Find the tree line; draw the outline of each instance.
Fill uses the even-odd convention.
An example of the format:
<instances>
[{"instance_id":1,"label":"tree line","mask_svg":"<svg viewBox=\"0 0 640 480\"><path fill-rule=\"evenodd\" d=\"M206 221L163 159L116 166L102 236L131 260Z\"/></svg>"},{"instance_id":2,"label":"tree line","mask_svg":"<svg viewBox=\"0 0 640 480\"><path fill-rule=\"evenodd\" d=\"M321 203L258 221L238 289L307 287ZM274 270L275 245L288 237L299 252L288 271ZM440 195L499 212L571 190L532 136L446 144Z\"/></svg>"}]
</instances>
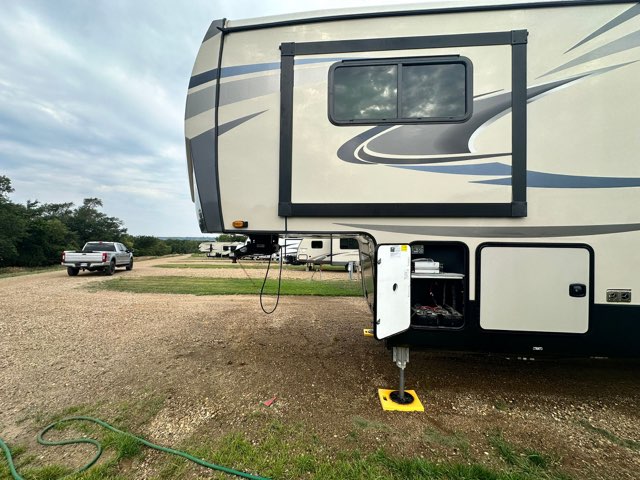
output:
<instances>
[{"instance_id":1,"label":"tree line","mask_svg":"<svg viewBox=\"0 0 640 480\"><path fill-rule=\"evenodd\" d=\"M133 236L128 234L122 220L107 215L99 210L103 205L99 198L86 198L79 207L71 203L41 203L37 201L27 201L25 205L12 202L9 197L14 190L8 177L0 175L0 267L14 266L29 267L52 265L60 262L61 253L65 250L79 250L88 241L102 240L119 242L134 250L136 256L161 255L176 253L193 253L198 251L199 240L168 239L164 240L151 236Z\"/></svg>"}]
</instances>

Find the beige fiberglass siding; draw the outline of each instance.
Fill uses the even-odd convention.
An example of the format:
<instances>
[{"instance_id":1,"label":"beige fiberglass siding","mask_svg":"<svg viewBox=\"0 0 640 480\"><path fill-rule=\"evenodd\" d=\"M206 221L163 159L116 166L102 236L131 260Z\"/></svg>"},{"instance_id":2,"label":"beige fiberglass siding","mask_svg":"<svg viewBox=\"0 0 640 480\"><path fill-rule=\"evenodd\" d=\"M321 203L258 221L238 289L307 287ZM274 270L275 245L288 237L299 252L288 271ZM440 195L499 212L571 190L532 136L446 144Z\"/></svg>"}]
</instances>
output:
<instances>
[{"instance_id":1,"label":"beige fiberglass siding","mask_svg":"<svg viewBox=\"0 0 640 480\"><path fill-rule=\"evenodd\" d=\"M356 203L360 202L441 203L467 202L472 203L505 203L511 201L511 186L491 186L469 183L464 176L424 172L418 172L403 165L385 165L382 158L380 164L358 164L345 162L336 155L338 149L352 138L371 129L374 125L358 126L335 126L330 123L327 111L328 71L338 58L348 59L357 58L408 58L440 56L465 56L473 63L473 95L511 91L511 46L492 46L375 52L362 52L355 54L308 56L303 58L318 60L329 57L329 61L320 64L302 65L296 68L294 87L292 201L300 203L324 203L327 199L327 186L331 185L331 203ZM474 138L473 154L511 153L511 117L504 117L479 131ZM395 141L393 132L386 131L363 144L364 152L372 156L390 151L406 149L406 145ZM393 129L408 129L420 136L422 127L398 126ZM498 157L508 169L511 164L511 156ZM464 155L458 155L463 158L457 165L473 165L477 160L464 160ZM309 125L318 125L326 133L321 136ZM419 150L402 156L421 157ZM414 134L410 133L409 140L415 140ZM376 142L382 145L376 149Z\"/></svg>"}]
</instances>

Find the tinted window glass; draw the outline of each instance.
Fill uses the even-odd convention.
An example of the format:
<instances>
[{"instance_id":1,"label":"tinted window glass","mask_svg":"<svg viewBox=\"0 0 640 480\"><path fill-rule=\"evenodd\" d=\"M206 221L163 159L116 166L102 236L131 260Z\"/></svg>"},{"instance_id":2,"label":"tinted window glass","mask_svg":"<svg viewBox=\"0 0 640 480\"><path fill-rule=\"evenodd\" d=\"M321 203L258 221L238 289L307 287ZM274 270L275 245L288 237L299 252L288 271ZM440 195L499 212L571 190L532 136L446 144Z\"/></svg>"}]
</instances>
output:
<instances>
[{"instance_id":1,"label":"tinted window glass","mask_svg":"<svg viewBox=\"0 0 640 480\"><path fill-rule=\"evenodd\" d=\"M464 57L427 57L423 58L394 59L370 61L344 62L334 65L330 72L330 117L333 122L339 124L361 124L463 121L470 117L472 106L472 66L469 60Z\"/></svg>"},{"instance_id":2,"label":"tinted window glass","mask_svg":"<svg viewBox=\"0 0 640 480\"><path fill-rule=\"evenodd\" d=\"M377 119L392 118L397 116L397 65L377 65L375 66L352 66L337 68L334 72L333 80L334 98L334 109L333 114L335 119L345 121L363 119Z\"/></svg>"},{"instance_id":3,"label":"tinted window glass","mask_svg":"<svg viewBox=\"0 0 640 480\"><path fill-rule=\"evenodd\" d=\"M404 65L402 69L401 96L401 118L450 117L460 117L466 114L466 69L464 64L456 63L443 64Z\"/></svg>"},{"instance_id":4,"label":"tinted window glass","mask_svg":"<svg viewBox=\"0 0 640 480\"><path fill-rule=\"evenodd\" d=\"M85 253L97 251L105 251L112 252L116 251L114 245L112 244L90 243L87 243L89 244L86 244L82 251Z\"/></svg>"},{"instance_id":5,"label":"tinted window glass","mask_svg":"<svg viewBox=\"0 0 640 480\"><path fill-rule=\"evenodd\" d=\"M357 239L353 238L341 238L340 241L340 249L358 249L359 247Z\"/></svg>"},{"instance_id":6,"label":"tinted window glass","mask_svg":"<svg viewBox=\"0 0 640 480\"><path fill-rule=\"evenodd\" d=\"M319 240L316 240L311 242L311 248L315 249L319 249L323 247L323 241Z\"/></svg>"}]
</instances>

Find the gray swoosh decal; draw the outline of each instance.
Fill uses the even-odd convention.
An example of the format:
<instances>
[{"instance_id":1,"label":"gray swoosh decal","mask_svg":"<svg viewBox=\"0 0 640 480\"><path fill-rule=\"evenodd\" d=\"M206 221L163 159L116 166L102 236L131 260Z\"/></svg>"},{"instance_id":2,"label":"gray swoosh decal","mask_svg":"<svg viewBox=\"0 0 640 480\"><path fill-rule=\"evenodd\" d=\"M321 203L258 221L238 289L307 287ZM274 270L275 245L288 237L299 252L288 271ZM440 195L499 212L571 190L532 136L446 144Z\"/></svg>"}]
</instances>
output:
<instances>
[{"instance_id":1,"label":"gray swoosh decal","mask_svg":"<svg viewBox=\"0 0 640 480\"><path fill-rule=\"evenodd\" d=\"M622 37L596 49L588 53L582 55L562 65L551 70L543 75L542 77L579 65L601 58L640 46L640 31L636 31Z\"/></svg>"},{"instance_id":2,"label":"gray swoosh decal","mask_svg":"<svg viewBox=\"0 0 640 480\"><path fill-rule=\"evenodd\" d=\"M491 163L467 165L431 165L427 166L421 165L410 166L404 165L394 167L398 168L438 173L469 175L496 176L511 176L511 166L496 162L491 162Z\"/></svg>"},{"instance_id":3,"label":"gray swoosh decal","mask_svg":"<svg viewBox=\"0 0 640 480\"><path fill-rule=\"evenodd\" d=\"M613 19L583 39L575 45L565 52L566 53L599 36L603 34L617 26L631 19L640 14L640 4L636 4Z\"/></svg>"},{"instance_id":4,"label":"gray swoosh decal","mask_svg":"<svg viewBox=\"0 0 640 480\"><path fill-rule=\"evenodd\" d=\"M251 64L223 67L220 71L220 78L224 78L229 77L280 69L280 62L268 62L264 63ZM188 88L192 88L212 80L216 78L218 69L216 68L191 77ZM295 61L295 65L299 65L321 63L334 62L344 60L344 58L323 58L321 59L300 59Z\"/></svg>"},{"instance_id":5,"label":"gray swoosh decal","mask_svg":"<svg viewBox=\"0 0 640 480\"><path fill-rule=\"evenodd\" d=\"M527 188L613 188L640 187L640 178L628 177L613 177L579 176L532 171L527 171ZM496 162L471 165L435 165L425 166L421 165L411 166L393 166L397 168L408 169L427 172L466 175L499 176L503 178L475 181L470 182L472 183L511 186L511 166Z\"/></svg>"},{"instance_id":6,"label":"gray swoosh decal","mask_svg":"<svg viewBox=\"0 0 640 480\"><path fill-rule=\"evenodd\" d=\"M222 19L217 19L219 20L215 20L211 23L209 28L203 39L203 43L213 37L221 33L221 30L224 26L224 20Z\"/></svg>"},{"instance_id":7,"label":"gray swoosh decal","mask_svg":"<svg viewBox=\"0 0 640 480\"><path fill-rule=\"evenodd\" d=\"M190 93L187 96L185 115L186 120L206 111L214 108L215 104L215 96L216 86L213 85L196 92Z\"/></svg>"},{"instance_id":8,"label":"gray swoosh decal","mask_svg":"<svg viewBox=\"0 0 640 480\"><path fill-rule=\"evenodd\" d=\"M579 176L532 171L527 171L527 187L538 188L611 188L640 187L640 178L626 177L607 177L585 176ZM470 183L511 186L511 176L504 178L476 181Z\"/></svg>"},{"instance_id":9,"label":"gray swoosh decal","mask_svg":"<svg viewBox=\"0 0 640 480\"><path fill-rule=\"evenodd\" d=\"M393 127L392 125L390 126L376 126L354 137L340 146L337 152L337 156L342 160L349 163L363 164L363 162L354 156L354 153L358 147L372 137Z\"/></svg>"},{"instance_id":10,"label":"gray swoosh decal","mask_svg":"<svg viewBox=\"0 0 640 480\"><path fill-rule=\"evenodd\" d=\"M221 88L219 101L219 105L222 106L278 92L280 88L280 78L276 75L269 75L230 81L221 84Z\"/></svg>"},{"instance_id":11,"label":"gray swoosh decal","mask_svg":"<svg viewBox=\"0 0 640 480\"><path fill-rule=\"evenodd\" d=\"M366 153L363 148L360 148L357 153L358 157L370 163L375 163L393 166L399 166L409 164L413 165L417 162L423 164L442 163L461 162L461 161L510 156L512 152L485 154L474 154L454 156L432 157L418 159L412 158L398 158L373 156Z\"/></svg>"},{"instance_id":12,"label":"gray swoosh decal","mask_svg":"<svg viewBox=\"0 0 640 480\"><path fill-rule=\"evenodd\" d=\"M236 127L257 116L267 111L268 110L264 110L259 112L248 115L234 120L218 126L218 135L221 135Z\"/></svg>"},{"instance_id":13,"label":"gray swoosh decal","mask_svg":"<svg viewBox=\"0 0 640 480\"><path fill-rule=\"evenodd\" d=\"M418 226L366 224L351 224L341 223L340 225L354 228L365 231L370 230L410 234L449 237L482 238L540 238L588 236L640 231L640 224L581 225L569 226L493 227Z\"/></svg>"}]
</instances>

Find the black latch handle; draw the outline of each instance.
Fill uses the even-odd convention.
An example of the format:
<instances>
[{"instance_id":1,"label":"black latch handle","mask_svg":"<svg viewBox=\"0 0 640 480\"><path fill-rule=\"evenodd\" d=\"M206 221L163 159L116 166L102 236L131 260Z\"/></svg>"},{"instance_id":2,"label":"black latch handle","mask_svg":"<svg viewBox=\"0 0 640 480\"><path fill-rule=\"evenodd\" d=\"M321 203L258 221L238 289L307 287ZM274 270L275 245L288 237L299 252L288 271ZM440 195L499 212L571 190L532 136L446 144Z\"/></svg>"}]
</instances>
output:
<instances>
[{"instance_id":1,"label":"black latch handle","mask_svg":"<svg viewBox=\"0 0 640 480\"><path fill-rule=\"evenodd\" d=\"M573 284L570 284L569 289L569 295L572 297L585 297L586 295L587 290L586 285L577 283Z\"/></svg>"}]
</instances>

